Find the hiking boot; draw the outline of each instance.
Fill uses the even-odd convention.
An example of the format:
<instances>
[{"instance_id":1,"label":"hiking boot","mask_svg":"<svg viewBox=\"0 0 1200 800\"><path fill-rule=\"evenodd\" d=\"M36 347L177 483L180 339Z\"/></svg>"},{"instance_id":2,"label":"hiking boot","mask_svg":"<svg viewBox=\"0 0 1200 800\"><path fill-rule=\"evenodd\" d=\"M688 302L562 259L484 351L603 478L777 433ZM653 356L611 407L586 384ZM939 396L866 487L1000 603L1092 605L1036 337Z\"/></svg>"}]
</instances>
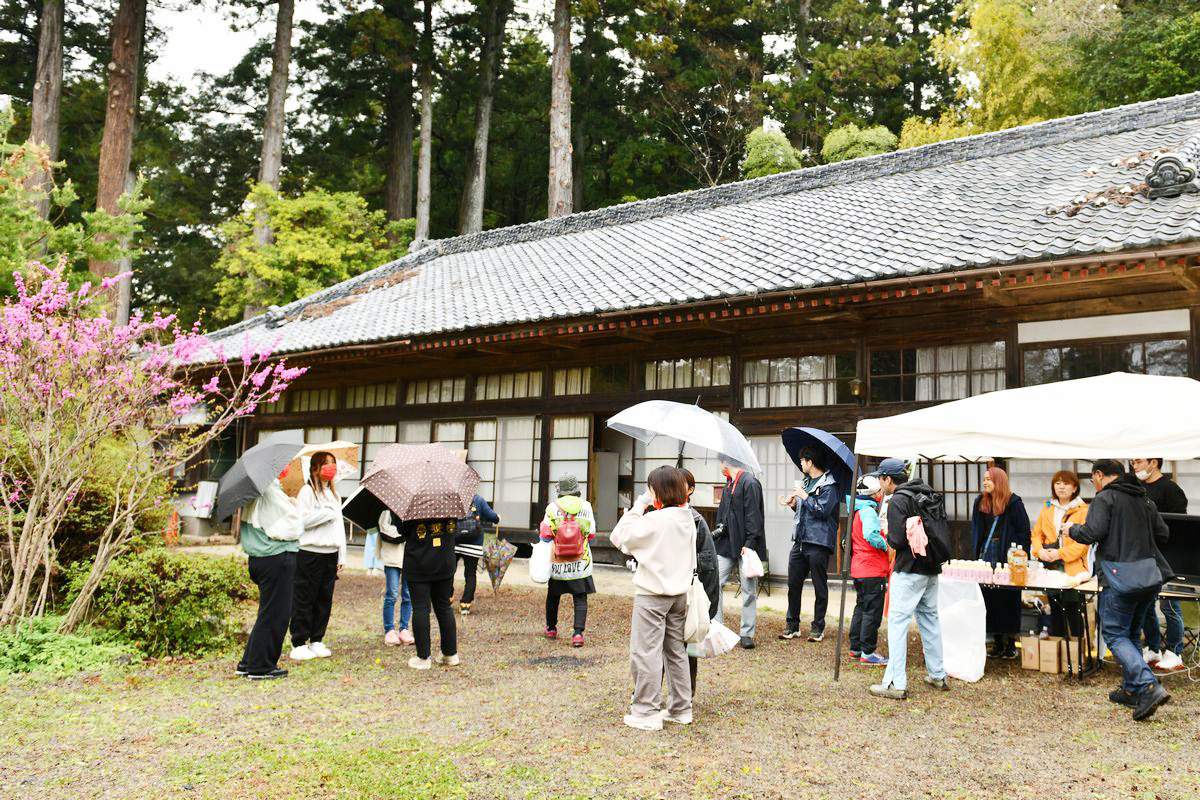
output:
<instances>
[{"instance_id":1,"label":"hiking boot","mask_svg":"<svg viewBox=\"0 0 1200 800\"><path fill-rule=\"evenodd\" d=\"M557 632L555 628L547 627L544 631L545 638L553 640L557 638Z\"/></svg>"},{"instance_id":2,"label":"hiking boot","mask_svg":"<svg viewBox=\"0 0 1200 800\"><path fill-rule=\"evenodd\" d=\"M1133 708L1138 705L1138 699L1136 694L1127 690L1123 687L1119 687L1109 693L1108 698L1111 702Z\"/></svg>"},{"instance_id":3,"label":"hiking boot","mask_svg":"<svg viewBox=\"0 0 1200 800\"><path fill-rule=\"evenodd\" d=\"M740 646L744 649L754 649L755 645L753 639L749 637L743 636L740 640Z\"/></svg>"},{"instance_id":4,"label":"hiking boot","mask_svg":"<svg viewBox=\"0 0 1200 800\"><path fill-rule=\"evenodd\" d=\"M888 663L888 658L880 655L877 653L863 654L859 659L859 664L867 666L886 666Z\"/></svg>"},{"instance_id":5,"label":"hiking boot","mask_svg":"<svg viewBox=\"0 0 1200 800\"><path fill-rule=\"evenodd\" d=\"M1133 711L1132 716L1135 721L1144 721L1153 715L1159 707L1169 702L1172 696L1160 685L1153 684L1137 696L1137 704Z\"/></svg>"},{"instance_id":6,"label":"hiking boot","mask_svg":"<svg viewBox=\"0 0 1200 800\"><path fill-rule=\"evenodd\" d=\"M794 628L788 627L777 637L781 640L791 640L799 635L799 630Z\"/></svg>"},{"instance_id":7,"label":"hiking boot","mask_svg":"<svg viewBox=\"0 0 1200 800\"><path fill-rule=\"evenodd\" d=\"M577 648L584 646L584 637L582 633L575 633L572 637L572 646Z\"/></svg>"},{"instance_id":8,"label":"hiking boot","mask_svg":"<svg viewBox=\"0 0 1200 800\"><path fill-rule=\"evenodd\" d=\"M401 644L400 632L393 630L386 632L384 638L384 642L385 646L397 646Z\"/></svg>"},{"instance_id":9,"label":"hiking boot","mask_svg":"<svg viewBox=\"0 0 1200 800\"><path fill-rule=\"evenodd\" d=\"M457 653L450 655L445 655L441 653L437 653L433 659L437 664L445 666L460 666L460 659Z\"/></svg>"},{"instance_id":10,"label":"hiking boot","mask_svg":"<svg viewBox=\"0 0 1200 800\"><path fill-rule=\"evenodd\" d=\"M658 731L662 730L663 724L663 718L661 714L655 714L644 716L632 714L624 715L623 721L626 725L635 729L651 731Z\"/></svg>"},{"instance_id":11,"label":"hiking boot","mask_svg":"<svg viewBox=\"0 0 1200 800\"><path fill-rule=\"evenodd\" d=\"M823 640L824 635L823 631L811 631L807 638L807 642L819 642Z\"/></svg>"},{"instance_id":12,"label":"hiking boot","mask_svg":"<svg viewBox=\"0 0 1200 800\"><path fill-rule=\"evenodd\" d=\"M269 680L285 678L288 674L288 670L284 669L276 668L264 673L246 673L245 678L252 681Z\"/></svg>"},{"instance_id":13,"label":"hiking boot","mask_svg":"<svg viewBox=\"0 0 1200 800\"><path fill-rule=\"evenodd\" d=\"M927 675L923 679L928 686L944 691L949 691L950 687L947 677L937 678Z\"/></svg>"},{"instance_id":14,"label":"hiking boot","mask_svg":"<svg viewBox=\"0 0 1200 800\"><path fill-rule=\"evenodd\" d=\"M869 692L873 695L877 697L899 700L907 700L907 690L901 690L889 685L877 684L869 687Z\"/></svg>"}]
</instances>

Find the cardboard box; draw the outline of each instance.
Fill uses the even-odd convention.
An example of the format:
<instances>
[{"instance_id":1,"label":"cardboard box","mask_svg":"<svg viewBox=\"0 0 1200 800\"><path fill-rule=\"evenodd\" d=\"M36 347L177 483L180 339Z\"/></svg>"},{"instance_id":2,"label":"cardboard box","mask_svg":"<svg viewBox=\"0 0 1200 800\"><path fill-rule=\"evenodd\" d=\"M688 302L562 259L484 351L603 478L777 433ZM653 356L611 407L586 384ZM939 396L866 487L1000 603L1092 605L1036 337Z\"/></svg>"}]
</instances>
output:
<instances>
[{"instance_id":1,"label":"cardboard box","mask_svg":"<svg viewBox=\"0 0 1200 800\"><path fill-rule=\"evenodd\" d=\"M1057 674L1061 672L1063 660L1062 639L1058 637L1050 637L1040 640L1039 653L1039 670L1044 673Z\"/></svg>"},{"instance_id":2,"label":"cardboard box","mask_svg":"<svg viewBox=\"0 0 1200 800\"><path fill-rule=\"evenodd\" d=\"M1040 665L1040 643L1037 636L1022 636L1020 640L1021 644L1021 665L1023 669L1038 670Z\"/></svg>"}]
</instances>

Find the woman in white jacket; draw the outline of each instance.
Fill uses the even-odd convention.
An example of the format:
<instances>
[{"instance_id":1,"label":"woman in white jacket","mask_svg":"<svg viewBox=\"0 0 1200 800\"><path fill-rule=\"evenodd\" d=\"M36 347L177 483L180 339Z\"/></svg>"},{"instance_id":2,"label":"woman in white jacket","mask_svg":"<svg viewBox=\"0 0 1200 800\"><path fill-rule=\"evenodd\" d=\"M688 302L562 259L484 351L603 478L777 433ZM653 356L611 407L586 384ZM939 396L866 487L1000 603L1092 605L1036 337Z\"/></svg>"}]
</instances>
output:
<instances>
[{"instance_id":1,"label":"woman in white jacket","mask_svg":"<svg viewBox=\"0 0 1200 800\"><path fill-rule=\"evenodd\" d=\"M332 654L323 642L331 610L336 579L344 567L346 556L346 540L340 500L333 485L337 475L336 457L323 451L312 455L306 483L300 491L296 501L304 526L299 543L292 615L290 628L293 647L289 657L293 660L302 661L317 657L327 657Z\"/></svg>"},{"instance_id":2,"label":"woman in white jacket","mask_svg":"<svg viewBox=\"0 0 1200 800\"><path fill-rule=\"evenodd\" d=\"M688 490L683 471L665 465L652 471L648 477L648 489L622 517L610 537L612 544L637 559L638 565L633 577L635 590L630 639L630 658L634 687L630 714L624 717L625 725L644 730L661 730L664 721L687 725L692 721L690 675L683 632L687 606L687 596L696 566L696 528L691 511L687 504ZM668 703L664 713L660 692L665 663L668 686ZM649 505L658 510L649 515L645 513Z\"/></svg>"}]
</instances>

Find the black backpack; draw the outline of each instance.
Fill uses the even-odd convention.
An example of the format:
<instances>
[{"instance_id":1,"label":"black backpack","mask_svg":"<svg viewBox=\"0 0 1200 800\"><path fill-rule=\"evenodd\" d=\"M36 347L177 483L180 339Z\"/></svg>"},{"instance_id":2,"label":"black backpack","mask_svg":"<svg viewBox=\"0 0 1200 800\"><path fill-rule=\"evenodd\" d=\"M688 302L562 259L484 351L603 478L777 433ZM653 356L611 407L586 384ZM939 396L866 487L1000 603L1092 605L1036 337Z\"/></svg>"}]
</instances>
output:
<instances>
[{"instance_id":1,"label":"black backpack","mask_svg":"<svg viewBox=\"0 0 1200 800\"><path fill-rule=\"evenodd\" d=\"M939 566L949 561L952 555L952 544L951 533L943 496L937 493L928 493L899 487L895 492L910 497L921 520L928 538L925 557L914 555L914 560L933 566Z\"/></svg>"}]
</instances>

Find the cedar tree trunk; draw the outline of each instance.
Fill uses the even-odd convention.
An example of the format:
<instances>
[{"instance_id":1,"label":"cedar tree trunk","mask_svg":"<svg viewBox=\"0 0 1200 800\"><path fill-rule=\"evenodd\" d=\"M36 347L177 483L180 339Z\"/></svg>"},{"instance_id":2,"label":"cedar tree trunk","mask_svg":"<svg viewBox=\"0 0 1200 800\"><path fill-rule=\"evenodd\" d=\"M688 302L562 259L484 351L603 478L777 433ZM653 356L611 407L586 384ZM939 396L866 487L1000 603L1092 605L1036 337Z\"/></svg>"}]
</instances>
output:
<instances>
[{"instance_id":1,"label":"cedar tree trunk","mask_svg":"<svg viewBox=\"0 0 1200 800\"><path fill-rule=\"evenodd\" d=\"M552 87L551 92L549 151L548 218L569 215L572 210L572 159L570 61L570 0L556 0L552 31L553 35L553 52L551 66Z\"/></svg>"},{"instance_id":2,"label":"cedar tree trunk","mask_svg":"<svg viewBox=\"0 0 1200 800\"><path fill-rule=\"evenodd\" d=\"M63 67L64 0L45 0L39 26L38 54L32 100L32 111L30 140L46 147L51 161L57 160L59 147L59 132ZM40 170L33 177L35 187L48 187L51 175ZM37 210L40 217L47 218L49 211L49 197L38 202Z\"/></svg>"},{"instance_id":3,"label":"cedar tree trunk","mask_svg":"<svg viewBox=\"0 0 1200 800\"><path fill-rule=\"evenodd\" d=\"M468 168L468 173L460 207L460 234L476 233L482 230L489 134L499 54L503 47L506 22L512 8L512 0L489 0L482 9L484 20L484 36L479 65L480 73L479 94L475 114L475 137Z\"/></svg>"}]
</instances>

